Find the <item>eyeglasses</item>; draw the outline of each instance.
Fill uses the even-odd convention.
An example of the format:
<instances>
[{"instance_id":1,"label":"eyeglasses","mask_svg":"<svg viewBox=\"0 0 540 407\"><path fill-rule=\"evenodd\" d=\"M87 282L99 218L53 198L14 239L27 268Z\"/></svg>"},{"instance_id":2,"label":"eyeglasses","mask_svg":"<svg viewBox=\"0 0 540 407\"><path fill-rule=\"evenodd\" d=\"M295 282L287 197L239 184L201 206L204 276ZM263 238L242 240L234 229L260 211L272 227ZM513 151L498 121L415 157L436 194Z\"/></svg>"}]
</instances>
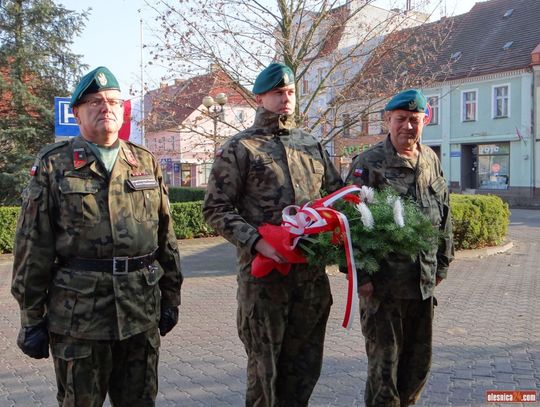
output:
<instances>
[{"instance_id":1,"label":"eyeglasses","mask_svg":"<svg viewBox=\"0 0 540 407\"><path fill-rule=\"evenodd\" d=\"M88 99L79 103L79 105L86 104L93 108L103 107L106 104L112 108L122 108L124 105L124 100L120 99L102 99L95 98L91 99Z\"/></svg>"}]
</instances>

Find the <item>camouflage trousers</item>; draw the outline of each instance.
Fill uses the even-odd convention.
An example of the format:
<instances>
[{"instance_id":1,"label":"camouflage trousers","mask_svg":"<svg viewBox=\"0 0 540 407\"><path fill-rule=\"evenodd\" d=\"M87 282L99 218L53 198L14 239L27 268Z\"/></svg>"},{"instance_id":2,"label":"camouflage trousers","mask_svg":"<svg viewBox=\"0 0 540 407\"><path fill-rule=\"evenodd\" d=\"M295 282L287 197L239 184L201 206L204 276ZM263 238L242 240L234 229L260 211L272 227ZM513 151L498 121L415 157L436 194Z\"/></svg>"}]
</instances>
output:
<instances>
[{"instance_id":1,"label":"camouflage trousers","mask_svg":"<svg viewBox=\"0 0 540 407\"><path fill-rule=\"evenodd\" d=\"M372 296L366 304L365 296L360 298L360 311L362 332L365 338L366 351L368 358L368 375L364 397L366 407L404 407L416 403L427 380L431 364L432 342L433 297L423 300L386 298L382 301Z\"/></svg>"},{"instance_id":2,"label":"camouflage trousers","mask_svg":"<svg viewBox=\"0 0 540 407\"><path fill-rule=\"evenodd\" d=\"M51 333L51 346L58 388L57 399L60 407L95 407L102 406L108 393L112 406L117 407L128 406L132 407L141 406L154 406L158 385L157 369L158 365L160 339L157 328L133 336L122 341L107 341L83 340Z\"/></svg>"},{"instance_id":3,"label":"camouflage trousers","mask_svg":"<svg viewBox=\"0 0 540 407\"><path fill-rule=\"evenodd\" d=\"M332 301L328 277L323 271L311 274L309 280L302 281L302 274L311 272L306 270L296 272L294 268L286 277L280 275L275 271L259 281L239 281L237 297L238 303L237 324L240 338L244 345L248 356L246 406L251 407L295 407L306 406L320 374L322 365L325 331Z\"/></svg>"}]
</instances>

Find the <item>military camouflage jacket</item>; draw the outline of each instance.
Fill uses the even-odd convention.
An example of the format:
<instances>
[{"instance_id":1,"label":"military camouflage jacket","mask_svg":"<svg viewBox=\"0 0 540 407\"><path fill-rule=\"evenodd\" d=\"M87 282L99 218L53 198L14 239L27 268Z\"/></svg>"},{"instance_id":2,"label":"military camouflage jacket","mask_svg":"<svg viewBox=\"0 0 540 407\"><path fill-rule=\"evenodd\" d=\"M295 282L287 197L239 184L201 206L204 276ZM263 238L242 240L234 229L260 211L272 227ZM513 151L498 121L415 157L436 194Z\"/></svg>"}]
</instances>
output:
<instances>
[{"instance_id":1,"label":"military camouflage jacket","mask_svg":"<svg viewBox=\"0 0 540 407\"><path fill-rule=\"evenodd\" d=\"M50 331L79 338L99 340L123 339L156 326L159 319L160 305L175 306L180 305L180 289L182 281L178 248L169 211L169 202L160 169L151 153L142 147L121 140L117 159L110 175L101 165L84 139L79 137L46 147L40 152L32 170L32 179L23 194L23 201L16 234L12 288L12 293L20 305L22 326L36 325L47 313ZM110 259L119 256L135 257L151 253L156 250L156 266L114 276L109 272L84 271L62 266L64 258Z\"/></svg>"},{"instance_id":2,"label":"military camouflage jacket","mask_svg":"<svg viewBox=\"0 0 540 407\"><path fill-rule=\"evenodd\" d=\"M300 205L320 197L321 189L331 193L342 186L342 180L321 144L312 136L294 127L294 123L291 117L279 116L260 107L257 111L253 126L229 139L218 152L209 179L203 210L205 221L238 248L239 262L239 273L241 278L250 278L250 265L253 258L253 246L260 237L256 228L264 223L280 225L283 207L294 204Z\"/></svg>"},{"instance_id":3,"label":"military camouflage jacket","mask_svg":"<svg viewBox=\"0 0 540 407\"><path fill-rule=\"evenodd\" d=\"M403 196L408 196L418 203L421 210L441 232L443 236L438 245L428 252L420 253L417 262L412 262L407 258L394 256L381 265L381 270L371 276L359 271L359 284L373 281L375 292L382 296L385 291L398 298L427 298L432 296L436 277L445 278L449 265L453 258L453 240L448 188L442 172L440 161L432 149L425 145L420 145L420 153L417 165L413 166L409 160L401 158L397 153L388 136L386 140L377 144L354 159L347 180L359 186L366 185L379 189L390 186Z\"/></svg>"}]
</instances>

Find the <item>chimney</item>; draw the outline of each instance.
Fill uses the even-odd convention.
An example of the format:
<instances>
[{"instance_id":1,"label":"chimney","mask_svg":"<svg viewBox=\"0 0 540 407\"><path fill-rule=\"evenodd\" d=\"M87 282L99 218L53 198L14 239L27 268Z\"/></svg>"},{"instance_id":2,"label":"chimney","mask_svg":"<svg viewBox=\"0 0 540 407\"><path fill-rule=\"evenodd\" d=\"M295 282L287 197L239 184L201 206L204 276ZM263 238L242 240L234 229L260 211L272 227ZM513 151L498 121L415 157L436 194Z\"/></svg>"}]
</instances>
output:
<instances>
[{"instance_id":1,"label":"chimney","mask_svg":"<svg viewBox=\"0 0 540 407\"><path fill-rule=\"evenodd\" d=\"M531 65L535 66L536 65L540 65L540 42L531 53Z\"/></svg>"}]
</instances>

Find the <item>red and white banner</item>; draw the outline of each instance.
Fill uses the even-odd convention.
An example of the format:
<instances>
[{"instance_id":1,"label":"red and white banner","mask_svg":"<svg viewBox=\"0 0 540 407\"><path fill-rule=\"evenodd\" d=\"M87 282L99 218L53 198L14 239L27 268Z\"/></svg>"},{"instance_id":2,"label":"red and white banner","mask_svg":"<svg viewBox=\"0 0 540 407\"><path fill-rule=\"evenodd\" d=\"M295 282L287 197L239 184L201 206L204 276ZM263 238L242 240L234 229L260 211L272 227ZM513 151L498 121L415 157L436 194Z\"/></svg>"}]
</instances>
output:
<instances>
[{"instance_id":1,"label":"red and white banner","mask_svg":"<svg viewBox=\"0 0 540 407\"><path fill-rule=\"evenodd\" d=\"M128 140L130 139L131 127L131 100L125 100L124 103L124 109L123 124L119 132L119 138L123 139L124 140Z\"/></svg>"}]
</instances>

